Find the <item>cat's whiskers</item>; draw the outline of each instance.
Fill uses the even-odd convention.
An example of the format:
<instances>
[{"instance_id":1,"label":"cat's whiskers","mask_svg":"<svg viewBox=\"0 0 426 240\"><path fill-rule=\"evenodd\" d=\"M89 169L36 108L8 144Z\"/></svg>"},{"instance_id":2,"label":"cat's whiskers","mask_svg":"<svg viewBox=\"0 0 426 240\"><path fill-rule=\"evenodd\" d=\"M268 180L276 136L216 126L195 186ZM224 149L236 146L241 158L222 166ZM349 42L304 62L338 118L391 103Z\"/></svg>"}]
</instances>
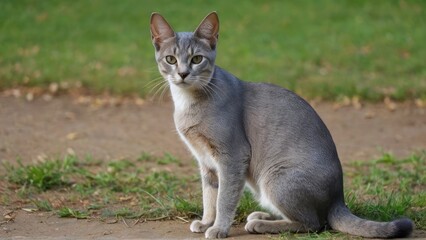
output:
<instances>
[{"instance_id":1,"label":"cat's whiskers","mask_svg":"<svg viewBox=\"0 0 426 240\"><path fill-rule=\"evenodd\" d=\"M212 82L211 83L211 79L216 79L214 78L208 78L200 77L197 79L203 83L207 83L206 84L202 86L204 86L208 87L212 92L216 94L220 97L222 97L226 96L226 94L224 90L222 89L216 84Z\"/></svg>"},{"instance_id":2,"label":"cat's whiskers","mask_svg":"<svg viewBox=\"0 0 426 240\"><path fill-rule=\"evenodd\" d=\"M160 94L165 91L165 90L169 85L167 81L163 81L158 85L156 86L159 86L156 91L154 93L152 97L152 99L155 99L157 96L157 94Z\"/></svg>"},{"instance_id":3,"label":"cat's whiskers","mask_svg":"<svg viewBox=\"0 0 426 240\"><path fill-rule=\"evenodd\" d=\"M155 95L159 89L161 89L164 84L166 84L166 82L165 81L161 81L159 82L154 83L154 85L150 90L147 95L151 95L154 91L156 92L152 95L155 96Z\"/></svg>"},{"instance_id":4,"label":"cat's whiskers","mask_svg":"<svg viewBox=\"0 0 426 240\"><path fill-rule=\"evenodd\" d=\"M210 84L206 81L201 79L199 79L200 82L205 83L207 84L204 84L200 85L203 90L209 97L213 97L213 94L215 94L219 96L220 98L220 94L218 94L218 92L211 86L208 85Z\"/></svg>"},{"instance_id":5,"label":"cat's whiskers","mask_svg":"<svg viewBox=\"0 0 426 240\"><path fill-rule=\"evenodd\" d=\"M212 94L210 90L207 85L201 85L201 88L206 95L210 98L212 97Z\"/></svg>"},{"instance_id":6,"label":"cat's whiskers","mask_svg":"<svg viewBox=\"0 0 426 240\"><path fill-rule=\"evenodd\" d=\"M154 85L158 83L158 81L160 81L164 79L162 78L164 77L161 76L157 77L148 81L149 82L145 83L143 87L146 88L151 88L153 84Z\"/></svg>"},{"instance_id":7,"label":"cat's whiskers","mask_svg":"<svg viewBox=\"0 0 426 240\"><path fill-rule=\"evenodd\" d=\"M147 92L148 97L150 95L156 90L163 84L164 84L164 80L162 80L162 77L158 77L154 79L149 81L149 82L145 84L144 88L149 89L148 94Z\"/></svg>"},{"instance_id":8,"label":"cat's whiskers","mask_svg":"<svg viewBox=\"0 0 426 240\"><path fill-rule=\"evenodd\" d=\"M169 84L164 84L166 85L162 85L164 86L160 96L160 101L164 101L164 96L166 92L169 92L167 91L169 87Z\"/></svg>"},{"instance_id":9,"label":"cat's whiskers","mask_svg":"<svg viewBox=\"0 0 426 240\"><path fill-rule=\"evenodd\" d=\"M223 95L224 96L226 96L226 92L221 88L220 89L219 85L215 84L216 83L211 82L211 80L210 81L210 83L213 87L217 87L215 88L220 91ZM211 79L215 80L223 81L221 79L215 78L212 77Z\"/></svg>"}]
</instances>

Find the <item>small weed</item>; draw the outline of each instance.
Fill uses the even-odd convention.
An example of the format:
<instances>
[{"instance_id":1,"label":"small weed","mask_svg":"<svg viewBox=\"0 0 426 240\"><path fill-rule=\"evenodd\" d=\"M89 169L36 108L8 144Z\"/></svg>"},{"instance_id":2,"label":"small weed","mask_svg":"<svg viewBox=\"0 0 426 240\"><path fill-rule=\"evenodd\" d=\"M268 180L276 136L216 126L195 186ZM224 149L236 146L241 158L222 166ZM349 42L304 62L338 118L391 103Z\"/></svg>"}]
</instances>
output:
<instances>
[{"instance_id":1,"label":"small weed","mask_svg":"<svg viewBox=\"0 0 426 240\"><path fill-rule=\"evenodd\" d=\"M102 212L102 217L106 218L109 217L116 217L116 218L120 217L132 219L135 218L139 218L142 214L132 209L131 209L124 207L116 210L106 209L103 211Z\"/></svg>"},{"instance_id":2,"label":"small weed","mask_svg":"<svg viewBox=\"0 0 426 240\"><path fill-rule=\"evenodd\" d=\"M36 206L38 210L43 211L52 211L53 209L53 208L50 202L46 200L41 200L38 199L30 201Z\"/></svg>"},{"instance_id":3,"label":"small weed","mask_svg":"<svg viewBox=\"0 0 426 240\"><path fill-rule=\"evenodd\" d=\"M122 159L124 160L115 161L108 163L108 166L107 171L112 173L116 172L120 172L124 170L128 169L135 166L135 164L129 160L126 159Z\"/></svg>"},{"instance_id":4,"label":"small weed","mask_svg":"<svg viewBox=\"0 0 426 240\"><path fill-rule=\"evenodd\" d=\"M178 197L177 197L173 200L174 204L174 207L179 215L183 215L189 218L200 217L202 216L202 209L201 198L195 199L191 199L189 200Z\"/></svg>"},{"instance_id":5,"label":"small weed","mask_svg":"<svg viewBox=\"0 0 426 240\"><path fill-rule=\"evenodd\" d=\"M89 216L88 212L84 211L75 210L67 207L62 207L57 213L59 217L66 218L72 218L83 219L87 219Z\"/></svg>"},{"instance_id":6,"label":"small weed","mask_svg":"<svg viewBox=\"0 0 426 240\"><path fill-rule=\"evenodd\" d=\"M62 160L50 161L44 161L38 164L33 165L23 166L19 160L18 163L18 167L10 165L5 165L6 169L9 173L7 179L11 182L24 186L31 186L43 191L56 187L64 186L70 184L65 177L68 174L73 172L76 168L76 160L75 156L69 155Z\"/></svg>"},{"instance_id":7,"label":"small weed","mask_svg":"<svg viewBox=\"0 0 426 240\"><path fill-rule=\"evenodd\" d=\"M163 157L158 159L157 162L160 165L165 165L173 163L179 164L179 160L170 154L169 153L165 153Z\"/></svg>"},{"instance_id":8,"label":"small weed","mask_svg":"<svg viewBox=\"0 0 426 240\"><path fill-rule=\"evenodd\" d=\"M151 154L144 152L137 158L137 161L142 162L149 162L154 160L155 159Z\"/></svg>"},{"instance_id":9,"label":"small weed","mask_svg":"<svg viewBox=\"0 0 426 240\"><path fill-rule=\"evenodd\" d=\"M244 192L240 201L238 208L237 207L235 222L240 223L245 221L247 216L252 212L257 211L264 211L254 199L250 191L244 191Z\"/></svg>"},{"instance_id":10,"label":"small weed","mask_svg":"<svg viewBox=\"0 0 426 240\"><path fill-rule=\"evenodd\" d=\"M105 205L104 205L93 203L94 204L90 204L87 209L90 210L99 210L105 207Z\"/></svg>"}]
</instances>

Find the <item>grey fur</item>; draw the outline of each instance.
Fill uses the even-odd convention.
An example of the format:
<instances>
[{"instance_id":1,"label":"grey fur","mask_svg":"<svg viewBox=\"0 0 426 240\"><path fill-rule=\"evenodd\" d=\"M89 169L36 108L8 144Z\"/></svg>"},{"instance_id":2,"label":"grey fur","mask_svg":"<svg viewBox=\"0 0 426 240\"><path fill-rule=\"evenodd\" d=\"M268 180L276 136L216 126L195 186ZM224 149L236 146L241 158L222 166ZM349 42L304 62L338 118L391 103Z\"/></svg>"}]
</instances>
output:
<instances>
[{"instance_id":1,"label":"grey fur","mask_svg":"<svg viewBox=\"0 0 426 240\"><path fill-rule=\"evenodd\" d=\"M205 238L221 238L227 236L235 214L236 208L245 184L250 188L263 206L270 209L272 214L259 212L251 213L245 228L249 233L276 233L285 231L300 232L317 232L329 225L335 230L366 237L404 237L411 233L413 226L412 221L405 219L384 223L374 222L358 218L351 213L344 203L342 170L334 142L328 130L318 115L308 103L291 91L269 84L244 82L214 64L219 25L217 14L213 12L207 16L193 33L175 33L161 15L154 13L151 18L151 30L153 43L156 49L155 55L160 72L169 83L175 106L174 121L179 134L199 162L202 179L204 213L201 221L195 220L189 228L194 232L205 232ZM192 56L200 55L205 58L198 65L191 62ZM167 63L165 58L168 54L178 59L176 64ZM183 72L190 73L187 77L181 78Z\"/></svg>"}]
</instances>

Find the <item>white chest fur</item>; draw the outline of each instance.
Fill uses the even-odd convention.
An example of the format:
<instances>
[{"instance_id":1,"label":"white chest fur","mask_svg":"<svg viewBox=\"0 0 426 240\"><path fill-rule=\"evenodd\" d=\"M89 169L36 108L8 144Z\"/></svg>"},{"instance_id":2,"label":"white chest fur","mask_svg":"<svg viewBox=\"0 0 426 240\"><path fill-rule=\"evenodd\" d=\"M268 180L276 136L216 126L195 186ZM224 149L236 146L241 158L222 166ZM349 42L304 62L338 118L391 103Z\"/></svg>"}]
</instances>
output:
<instances>
[{"instance_id":1,"label":"white chest fur","mask_svg":"<svg viewBox=\"0 0 426 240\"><path fill-rule=\"evenodd\" d=\"M192 119L187 119L190 114L186 114L195 100L184 90L178 87L171 85L171 91L175 108L174 116L176 128L178 132L180 137L185 144L189 149L194 156L199 162L201 164L211 169L217 169L214 153L214 147L205 135L204 135L191 127L198 123Z\"/></svg>"},{"instance_id":2,"label":"white chest fur","mask_svg":"<svg viewBox=\"0 0 426 240\"><path fill-rule=\"evenodd\" d=\"M208 148L207 144L203 144L201 141L199 142L195 139L188 139L182 132L178 130L179 135L185 144L189 149L198 162L203 165L210 169L217 169L217 166L215 158L211 152ZM193 142L196 141L198 142Z\"/></svg>"}]
</instances>

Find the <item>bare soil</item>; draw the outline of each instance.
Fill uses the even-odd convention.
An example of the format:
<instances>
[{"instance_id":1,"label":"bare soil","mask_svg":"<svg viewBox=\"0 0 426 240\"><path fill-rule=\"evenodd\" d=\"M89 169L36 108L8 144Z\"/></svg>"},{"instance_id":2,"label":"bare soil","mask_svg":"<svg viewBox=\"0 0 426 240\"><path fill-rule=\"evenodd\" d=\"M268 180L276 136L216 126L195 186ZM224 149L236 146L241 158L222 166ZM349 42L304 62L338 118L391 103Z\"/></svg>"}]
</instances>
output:
<instances>
[{"instance_id":1,"label":"bare soil","mask_svg":"<svg viewBox=\"0 0 426 240\"><path fill-rule=\"evenodd\" d=\"M44 100L40 98L29 101L24 98L0 96L0 160L15 163L18 157L25 164L47 156L55 157L73 153L82 156L89 154L98 159L111 160L126 158L135 159L143 152L159 155L168 152L191 164L193 160L175 131L172 117L173 107L170 100L162 103L146 101L142 103L107 101L94 98L87 101L77 97L62 96ZM417 151L426 149L426 109L410 103L390 104L376 104L339 106L335 104L319 102L313 105L327 125L336 143L340 158L344 164L356 160L368 160L379 156L384 152L390 152L399 157L403 157ZM133 226L131 220L125 223L108 224L97 220L80 220L59 218L52 213L40 212L30 213L17 209L14 221L0 223L0 238L13 239L185 239L197 239L204 236L189 232L189 223L174 221L160 221L139 223ZM247 235L242 226L236 226L231 229L231 237L237 239L268 239L263 235ZM0 206L0 212L4 213L17 206ZM413 237L420 238L426 236L425 231L416 231ZM4 185L0 180L0 194Z\"/></svg>"}]
</instances>

